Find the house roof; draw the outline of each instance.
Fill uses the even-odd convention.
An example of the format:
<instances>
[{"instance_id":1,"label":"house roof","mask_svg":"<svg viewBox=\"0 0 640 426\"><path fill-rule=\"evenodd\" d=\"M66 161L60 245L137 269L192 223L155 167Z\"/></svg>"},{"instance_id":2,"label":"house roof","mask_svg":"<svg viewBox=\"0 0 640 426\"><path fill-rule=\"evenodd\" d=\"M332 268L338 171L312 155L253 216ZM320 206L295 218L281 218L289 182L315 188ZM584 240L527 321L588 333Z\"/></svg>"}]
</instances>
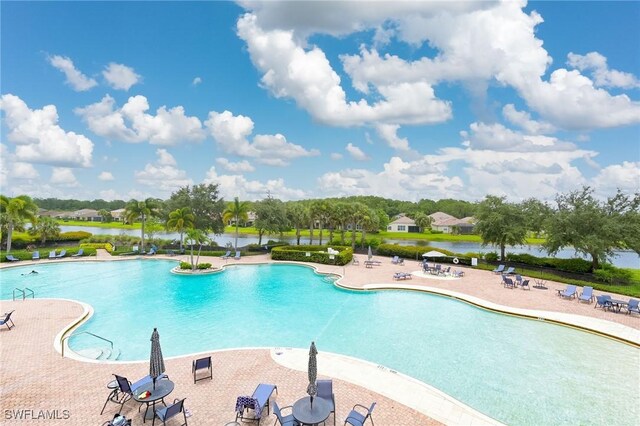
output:
<instances>
[{"instance_id":1,"label":"house roof","mask_svg":"<svg viewBox=\"0 0 640 426\"><path fill-rule=\"evenodd\" d=\"M93 209L79 209L81 210L74 211L72 214L73 216L82 217L95 217L99 216L98 211Z\"/></svg>"},{"instance_id":2,"label":"house roof","mask_svg":"<svg viewBox=\"0 0 640 426\"><path fill-rule=\"evenodd\" d=\"M413 225L411 226L415 225L415 221L412 219L406 216L400 216L395 220L389 223L392 224L396 224Z\"/></svg>"},{"instance_id":3,"label":"house roof","mask_svg":"<svg viewBox=\"0 0 640 426\"><path fill-rule=\"evenodd\" d=\"M429 215L432 219L432 225L439 226L446 226L446 223L452 220L457 220L455 221L459 220L453 216L443 212L436 212Z\"/></svg>"}]
</instances>

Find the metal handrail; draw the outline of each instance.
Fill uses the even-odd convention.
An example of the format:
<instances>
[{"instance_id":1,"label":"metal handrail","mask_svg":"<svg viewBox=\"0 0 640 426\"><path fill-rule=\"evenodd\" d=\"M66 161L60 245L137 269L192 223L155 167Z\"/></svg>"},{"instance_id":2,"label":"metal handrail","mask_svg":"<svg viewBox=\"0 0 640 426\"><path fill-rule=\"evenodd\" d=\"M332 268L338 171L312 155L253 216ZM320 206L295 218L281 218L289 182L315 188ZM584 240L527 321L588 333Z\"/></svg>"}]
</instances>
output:
<instances>
[{"instance_id":1,"label":"metal handrail","mask_svg":"<svg viewBox=\"0 0 640 426\"><path fill-rule=\"evenodd\" d=\"M82 331L82 332L75 334L73 334L73 333L69 335L64 337L61 341L62 347L62 357L64 357L64 347L65 349L64 341L73 336L77 336L81 334L88 334L105 341L111 344L111 349L112 353L114 348L113 342L105 338L90 332L86 331Z\"/></svg>"},{"instance_id":2,"label":"metal handrail","mask_svg":"<svg viewBox=\"0 0 640 426\"><path fill-rule=\"evenodd\" d=\"M13 301L17 300L16 299L16 290L22 293L23 297L22 298L24 301L25 297L25 291L23 289L15 288L14 287L13 294Z\"/></svg>"},{"instance_id":3,"label":"metal handrail","mask_svg":"<svg viewBox=\"0 0 640 426\"><path fill-rule=\"evenodd\" d=\"M35 294L33 290L25 287L24 291L25 293L25 297L29 295L29 294L33 297L31 298L35 298Z\"/></svg>"}]
</instances>

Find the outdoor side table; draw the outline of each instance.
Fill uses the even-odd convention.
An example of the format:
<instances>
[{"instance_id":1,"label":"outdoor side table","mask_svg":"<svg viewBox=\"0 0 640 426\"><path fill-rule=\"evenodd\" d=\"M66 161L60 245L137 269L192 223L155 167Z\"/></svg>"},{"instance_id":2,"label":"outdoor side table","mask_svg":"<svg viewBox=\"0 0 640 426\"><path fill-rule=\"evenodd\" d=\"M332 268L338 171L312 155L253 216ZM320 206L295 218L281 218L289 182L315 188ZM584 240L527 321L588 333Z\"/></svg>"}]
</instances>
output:
<instances>
[{"instance_id":1,"label":"outdoor side table","mask_svg":"<svg viewBox=\"0 0 640 426\"><path fill-rule=\"evenodd\" d=\"M295 419L304 425L316 425L325 421L329 417L331 410L329 403L323 399L316 397L313 398L313 404L311 404L310 397L304 397L294 403L292 409L292 413Z\"/></svg>"},{"instance_id":2,"label":"outdoor side table","mask_svg":"<svg viewBox=\"0 0 640 426\"><path fill-rule=\"evenodd\" d=\"M156 380L155 385L155 389L152 382L148 383L137 388L133 392L133 398L138 402L146 404L146 407L143 419L143 424L148 419L152 419L155 415L155 406L158 401L161 401L165 406L164 397L168 396L174 389L175 385L171 380L165 379ZM143 399L137 398L141 393L149 390L152 394L147 398ZM153 408L149 414L149 409L150 405Z\"/></svg>"}]
</instances>

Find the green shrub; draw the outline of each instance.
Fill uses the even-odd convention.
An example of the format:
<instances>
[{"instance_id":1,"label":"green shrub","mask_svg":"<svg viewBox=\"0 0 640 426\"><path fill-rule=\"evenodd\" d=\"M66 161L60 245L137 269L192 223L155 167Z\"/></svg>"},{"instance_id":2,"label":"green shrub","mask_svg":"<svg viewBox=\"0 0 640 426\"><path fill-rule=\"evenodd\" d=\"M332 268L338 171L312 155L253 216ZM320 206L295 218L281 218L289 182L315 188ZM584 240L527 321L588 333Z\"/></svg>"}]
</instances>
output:
<instances>
[{"instance_id":1,"label":"green shrub","mask_svg":"<svg viewBox=\"0 0 640 426\"><path fill-rule=\"evenodd\" d=\"M192 267L191 263L187 262L180 262L179 269L184 270L191 270L192 268Z\"/></svg>"},{"instance_id":2,"label":"green shrub","mask_svg":"<svg viewBox=\"0 0 640 426\"><path fill-rule=\"evenodd\" d=\"M57 242L66 241L79 241L87 238L92 236L91 232L79 231L73 231L71 232L66 232L60 233L58 237L52 238L51 237L50 241L59 241Z\"/></svg>"},{"instance_id":3,"label":"green shrub","mask_svg":"<svg viewBox=\"0 0 640 426\"><path fill-rule=\"evenodd\" d=\"M498 254L495 252L487 252L489 253L485 253L484 258L487 262L496 262L498 259Z\"/></svg>"},{"instance_id":4,"label":"green shrub","mask_svg":"<svg viewBox=\"0 0 640 426\"><path fill-rule=\"evenodd\" d=\"M197 269L201 269L202 270L206 269L210 269L212 265L210 264L212 263L201 263L197 265Z\"/></svg>"},{"instance_id":5,"label":"green shrub","mask_svg":"<svg viewBox=\"0 0 640 426\"><path fill-rule=\"evenodd\" d=\"M617 268L607 265L609 267L601 269L596 269L593 274L596 279L605 283L628 284L632 279L632 275L631 271L623 269Z\"/></svg>"},{"instance_id":6,"label":"green shrub","mask_svg":"<svg viewBox=\"0 0 640 426\"><path fill-rule=\"evenodd\" d=\"M351 247L343 246L334 246L330 247L340 253L334 255L334 259L330 259L330 254L326 251L327 247L323 246L312 246L308 245L294 246L288 245L272 248L271 255L273 260L281 260L307 262L326 264L344 265L350 263L353 257L353 253Z\"/></svg>"}]
</instances>

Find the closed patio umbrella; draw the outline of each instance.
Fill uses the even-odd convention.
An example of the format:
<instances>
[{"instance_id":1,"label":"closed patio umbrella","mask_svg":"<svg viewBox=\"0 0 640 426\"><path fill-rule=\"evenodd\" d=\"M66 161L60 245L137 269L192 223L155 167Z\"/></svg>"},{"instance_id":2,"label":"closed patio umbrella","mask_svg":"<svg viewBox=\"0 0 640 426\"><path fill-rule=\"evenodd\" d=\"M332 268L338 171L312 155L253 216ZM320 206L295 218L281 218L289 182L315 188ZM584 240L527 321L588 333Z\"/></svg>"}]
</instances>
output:
<instances>
[{"instance_id":1,"label":"closed patio umbrella","mask_svg":"<svg viewBox=\"0 0 640 426\"><path fill-rule=\"evenodd\" d=\"M371 260L373 256L372 254L372 250L370 246L368 248L368 260Z\"/></svg>"},{"instance_id":2,"label":"closed patio umbrella","mask_svg":"<svg viewBox=\"0 0 640 426\"><path fill-rule=\"evenodd\" d=\"M309 384L306 392L310 395L310 402L312 407L314 394L316 396L317 388L316 382L317 378L317 350L314 342L312 342L310 348L309 353L308 374Z\"/></svg>"},{"instance_id":3,"label":"closed patio umbrella","mask_svg":"<svg viewBox=\"0 0 640 426\"><path fill-rule=\"evenodd\" d=\"M150 369L149 373L153 380L153 387L155 390L155 384L157 377L158 377L165 372L164 362L159 339L159 335L155 327L151 337Z\"/></svg>"}]
</instances>

